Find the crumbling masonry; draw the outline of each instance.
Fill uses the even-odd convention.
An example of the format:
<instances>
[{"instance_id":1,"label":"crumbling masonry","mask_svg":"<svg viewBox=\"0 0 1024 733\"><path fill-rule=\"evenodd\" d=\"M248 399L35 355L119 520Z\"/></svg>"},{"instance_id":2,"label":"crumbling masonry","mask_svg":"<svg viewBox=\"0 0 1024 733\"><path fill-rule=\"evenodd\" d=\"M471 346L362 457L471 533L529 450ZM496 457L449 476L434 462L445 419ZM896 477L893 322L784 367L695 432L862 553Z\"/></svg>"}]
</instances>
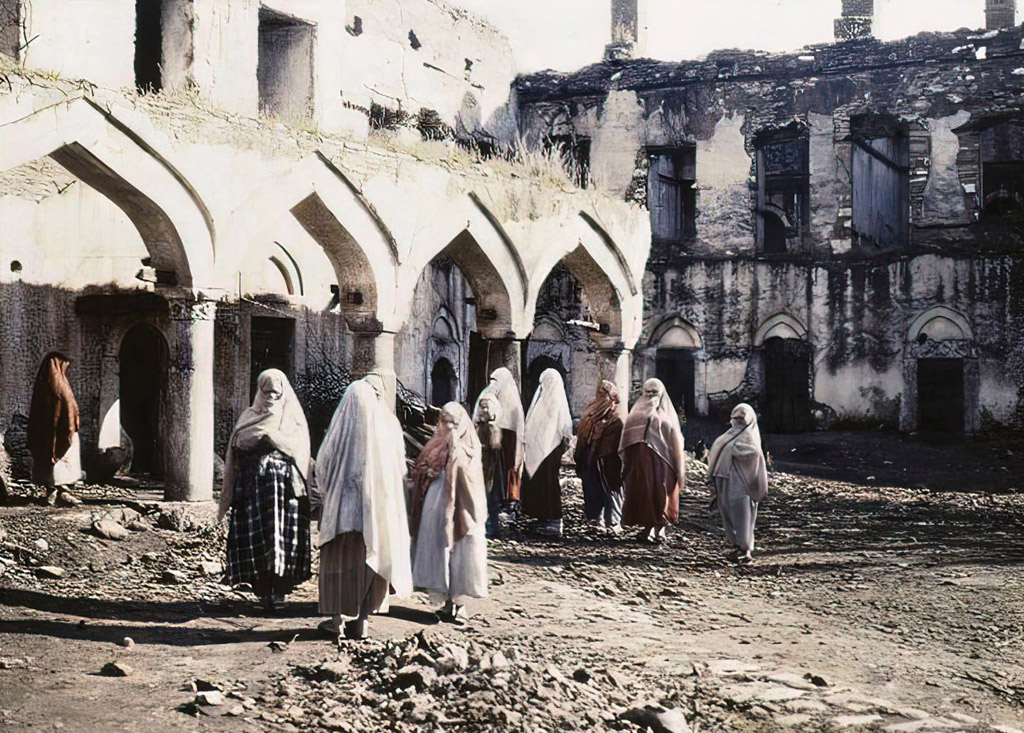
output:
<instances>
[{"instance_id":1,"label":"crumbling masonry","mask_svg":"<svg viewBox=\"0 0 1024 733\"><path fill-rule=\"evenodd\" d=\"M989 30L922 35L887 44L871 38L872 0L845 0L836 31L838 42L781 55L733 51L713 53L704 61L678 63L612 59L570 74L543 72L517 80L522 129L527 140L571 139L587 151L596 189L639 203L649 209L653 243L643 279L644 327L633 360L633 389L646 376L661 375L691 417L718 413L743 400L756 404L768 430L795 431L846 421L931 430L976 431L990 424L1021 426L1024 373L1021 249L1024 218L1024 32L1013 24L1013 4L989 0Z\"/></svg>"}]
</instances>

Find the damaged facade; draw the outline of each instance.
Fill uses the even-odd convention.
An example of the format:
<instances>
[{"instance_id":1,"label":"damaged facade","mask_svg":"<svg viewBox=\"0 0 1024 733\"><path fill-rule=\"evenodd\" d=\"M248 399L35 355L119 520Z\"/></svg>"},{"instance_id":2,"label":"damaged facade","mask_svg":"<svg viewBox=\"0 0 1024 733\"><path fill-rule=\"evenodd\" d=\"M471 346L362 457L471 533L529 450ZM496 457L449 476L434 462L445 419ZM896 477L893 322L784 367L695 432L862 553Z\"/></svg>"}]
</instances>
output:
<instances>
[{"instance_id":1,"label":"damaged facade","mask_svg":"<svg viewBox=\"0 0 1024 733\"><path fill-rule=\"evenodd\" d=\"M27 412L35 370L46 352L59 349L72 357L71 379L81 410L85 467L129 436L136 447L132 469L164 477L169 499L206 499L211 493L216 452L222 455L233 423L250 401L257 372L271 366L283 369L296 387L317 444L348 380L374 369L387 375L403 403L472 400L496 365L528 372L531 358L551 353L550 336L570 333L580 352L555 354L575 377L573 408L581 411L601 376L628 385L631 351L642 329L640 280L651 242L647 213L621 196L578 186L554 157L513 151L519 132L509 43L482 20L438 0L264 0L80 0L0 0L0 428L9 434ZM537 308L564 287L577 300L553 321Z\"/></svg>"},{"instance_id":2,"label":"damaged facade","mask_svg":"<svg viewBox=\"0 0 1024 733\"><path fill-rule=\"evenodd\" d=\"M653 247L643 276L644 326L633 360L632 391L645 377L658 375L690 417L718 415L740 401L755 403L767 431L796 431L842 422L970 432L992 425L1021 426L1024 361L1020 343L1024 273L1021 268L1024 194L1024 31L1014 25L1013 3L988 0L989 30L920 35L886 44L871 37L873 1L845 0L834 44L814 46L793 54L723 51L694 62L671 63L633 58L611 46L605 61L570 74L541 72L517 80L522 131L531 145L567 138L586 151L595 189L648 209Z\"/></svg>"}]
</instances>

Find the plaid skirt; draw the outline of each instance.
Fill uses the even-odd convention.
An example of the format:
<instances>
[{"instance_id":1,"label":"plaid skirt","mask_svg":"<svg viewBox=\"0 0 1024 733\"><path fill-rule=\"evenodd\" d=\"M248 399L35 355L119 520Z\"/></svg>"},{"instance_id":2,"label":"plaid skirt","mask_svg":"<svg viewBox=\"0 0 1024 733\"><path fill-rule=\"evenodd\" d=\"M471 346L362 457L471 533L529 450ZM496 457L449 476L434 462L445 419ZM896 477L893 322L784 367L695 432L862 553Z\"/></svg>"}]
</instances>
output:
<instances>
[{"instance_id":1,"label":"plaid skirt","mask_svg":"<svg viewBox=\"0 0 1024 733\"><path fill-rule=\"evenodd\" d=\"M226 580L232 585L248 582L256 595L263 597L271 593L284 594L311 577L311 563L309 503L305 496L297 496L296 486L301 494L304 480L289 457L277 450L268 453L236 455L236 477L227 545Z\"/></svg>"}]
</instances>

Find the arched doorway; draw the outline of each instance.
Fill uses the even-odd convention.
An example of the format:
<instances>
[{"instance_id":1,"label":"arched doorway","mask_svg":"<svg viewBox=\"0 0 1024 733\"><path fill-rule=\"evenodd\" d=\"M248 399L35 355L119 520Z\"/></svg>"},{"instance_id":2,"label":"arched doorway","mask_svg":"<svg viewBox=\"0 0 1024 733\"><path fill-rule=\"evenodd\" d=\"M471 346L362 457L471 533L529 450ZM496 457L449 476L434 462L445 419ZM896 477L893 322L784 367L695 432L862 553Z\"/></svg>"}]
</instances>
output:
<instances>
[{"instance_id":1,"label":"arched doorway","mask_svg":"<svg viewBox=\"0 0 1024 733\"><path fill-rule=\"evenodd\" d=\"M765 340L762 347L764 364L764 403L762 409L763 430L770 433L796 433L809 431L812 427L810 397L811 349L803 339L772 337Z\"/></svg>"},{"instance_id":2,"label":"arched doorway","mask_svg":"<svg viewBox=\"0 0 1024 733\"><path fill-rule=\"evenodd\" d=\"M132 473L150 473L156 476L163 476L162 430L168 356L168 346L163 336L154 326L139 324L131 328L122 340L119 352L119 397L121 426L133 441L134 451L131 468Z\"/></svg>"},{"instance_id":3,"label":"arched doorway","mask_svg":"<svg viewBox=\"0 0 1024 733\"><path fill-rule=\"evenodd\" d=\"M431 372L431 404L438 407L442 406L456 399L457 385L457 378L455 368L447 358L436 359Z\"/></svg>"}]
</instances>

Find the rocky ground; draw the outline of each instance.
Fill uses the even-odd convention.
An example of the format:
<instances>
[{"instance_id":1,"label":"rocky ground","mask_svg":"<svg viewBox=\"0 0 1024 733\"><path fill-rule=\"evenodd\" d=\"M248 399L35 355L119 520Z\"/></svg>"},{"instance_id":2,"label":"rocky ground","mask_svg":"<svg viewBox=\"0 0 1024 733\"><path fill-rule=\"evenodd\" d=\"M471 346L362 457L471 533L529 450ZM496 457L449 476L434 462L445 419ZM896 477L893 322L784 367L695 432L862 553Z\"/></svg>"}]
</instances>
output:
<instances>
[{"instance_id":1,"label":"rocky ground","mask_svg":"<svg viewBox=\"0 0 1024 733\"><path fill-rule=\"evenodd\" d=\"M959 491L939 491L907 481L888 486L777 473L759 518L759 560L747 569L724 561L717 526L696 469L683 499L682 521L662 547L595 530L582 521L578 481L566 472L567 536L563 541L544 540L522 524L505 540L491 542L491 598L476 603L466 626L439 624L423 594L395 603L389 615L373 618L369 641L336 643L316 638L315 581L302 586L279 616L264 615L246 592L219 584L223 532L213 524L213 507L159 504L155 486L89 487L83 507L58 510L22 500L0 510L0 728L87 730L587 731L808 730L1024 730L1024 493L975 491L974 470L965 471ZM25 500L28 488L14 485L14 494Z\"/></svg>"}]
</instances>

